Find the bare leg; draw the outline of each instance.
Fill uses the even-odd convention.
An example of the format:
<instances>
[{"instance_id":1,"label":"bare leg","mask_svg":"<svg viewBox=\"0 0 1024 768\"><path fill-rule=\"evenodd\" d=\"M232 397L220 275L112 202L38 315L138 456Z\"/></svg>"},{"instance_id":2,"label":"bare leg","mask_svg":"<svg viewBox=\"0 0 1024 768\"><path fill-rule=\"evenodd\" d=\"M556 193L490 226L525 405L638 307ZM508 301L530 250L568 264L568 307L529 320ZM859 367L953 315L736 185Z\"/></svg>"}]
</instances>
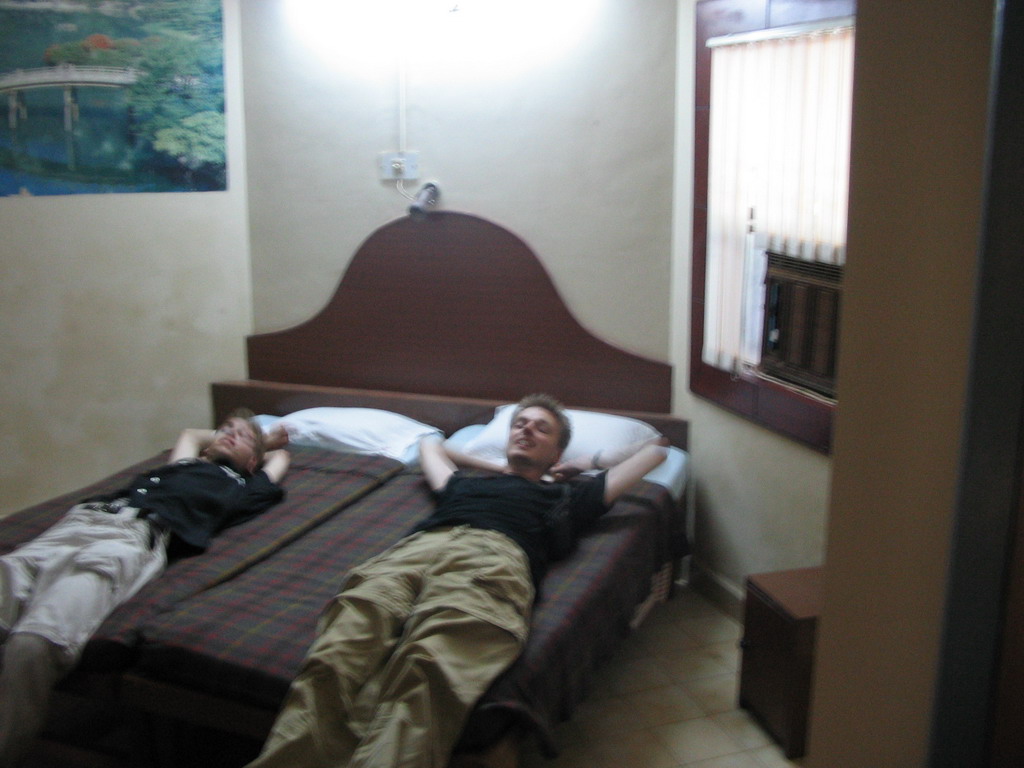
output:
<instances>
[{"instance_id":1,"label":"bare leg","mask_svg":"<svg viewBox=\"0 0 1024 768\"><path fill-rule=\"evenodd\" d=\"M33 634L14 632L5 644L3 669L0 673L0 766L15 766L26 754L45 722L50 695L53 687L67 671L67 658L57 647L43 637Z\"/></svg>"}]
</instances>

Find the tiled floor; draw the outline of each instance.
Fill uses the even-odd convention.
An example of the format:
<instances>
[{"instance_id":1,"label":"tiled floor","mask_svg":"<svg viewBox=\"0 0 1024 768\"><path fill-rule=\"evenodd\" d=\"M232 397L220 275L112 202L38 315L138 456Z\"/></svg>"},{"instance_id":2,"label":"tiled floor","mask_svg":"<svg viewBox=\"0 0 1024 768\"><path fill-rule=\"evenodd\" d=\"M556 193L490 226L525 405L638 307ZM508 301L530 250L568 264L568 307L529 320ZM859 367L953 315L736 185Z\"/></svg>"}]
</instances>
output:
<instances>
[{"instance_id":1,"label":"tiled floor","mask_svg":"<svg viewBox=\"0 0 1024 768\"><path fill-rule=\"evenodd\" d=\"M552 762L527 749L523 752L521 768L788 768L801 763L788 761L777 746L737 704L741 624L692 591L684 588L669 602L656 608L637 632L627 639L603 670L592 694L556 732L562 753Z\"/></svg>"}]
</instances>

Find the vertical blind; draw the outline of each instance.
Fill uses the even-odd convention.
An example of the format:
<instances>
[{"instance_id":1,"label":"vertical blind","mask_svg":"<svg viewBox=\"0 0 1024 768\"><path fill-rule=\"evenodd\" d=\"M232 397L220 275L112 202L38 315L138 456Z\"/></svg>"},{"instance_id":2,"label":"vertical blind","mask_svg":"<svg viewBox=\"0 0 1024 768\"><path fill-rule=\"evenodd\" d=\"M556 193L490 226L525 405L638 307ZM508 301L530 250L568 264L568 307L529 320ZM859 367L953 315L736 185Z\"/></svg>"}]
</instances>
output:
<instances>
[{"instance_id":1,"label":"vertical blind","mask_svg":"<svg viewBox=\"0 0 1024 768\"><path fill-rule=\"evenodd\" d=\"M758 363L763 306L764 253L766 249L809 261L843 264L845 253L854 32L850 25L748 42L713 44L712 55L705 311L704 362L732 372Z\"/></svg>"}]
</instances>

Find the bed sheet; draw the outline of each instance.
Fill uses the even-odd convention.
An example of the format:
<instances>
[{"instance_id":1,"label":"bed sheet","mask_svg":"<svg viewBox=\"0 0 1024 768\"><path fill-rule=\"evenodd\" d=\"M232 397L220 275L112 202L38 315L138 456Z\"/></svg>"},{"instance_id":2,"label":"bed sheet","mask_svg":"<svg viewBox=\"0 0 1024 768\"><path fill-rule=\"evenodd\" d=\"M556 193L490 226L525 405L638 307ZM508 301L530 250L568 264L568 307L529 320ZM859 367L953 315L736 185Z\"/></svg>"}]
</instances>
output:
<instances>
[{"instance_id":1,"label":"bed sheet","mask_svg":"<svg viewBox=\"0 0 1024 768\"><path fill-rule=\"evenodd\" d=\"M398 540L433 507L432 497L418 472L407 472L393 479L328 522L237 577L180 603L174 611L153 617L146 625L135 675L276 712L315 635L316 620L335 593L348 569ZM618 502L581 541L576 554L551 568L535 609L531 636L522 657L487 693L467 727L462 747L471 750L493 742L510 723L519 722L538 732L544 747L552 752L551 727L570 712L586 692L593 669L627 632L637 605L649 594L652 576L666 563L685 553L684 523L680 508L662 486L643 482L638 489Z\"/></svg>"},{"instance_id":2,"label":"bed sheet","mask_svg":"<svg viewBox=\"0 0 1024 768\"><path fill-rule=\"evenodd\" d=\"M315 625L324 607L335 594L347 570L398 541L431 506L422 475L403 473L347 509L343 515L330 520L277 552L275 556L238 576L179 604L174 611L153 617L143 628L142 652L135 671L147 677L276 711L315 634Z\"/></svg>"},{"instance_id":3,"label":"bed sheet","mask_svg":"<svg viewBox=\"0 0 1024 768\"><path fill-rule=\"evenodd\" d=\"M290 469L283 482L286 498L259 517L222 531L203 554L173 560L164 573L109 615L87 645L78 669L85 672L115 672L127 667L133 660L142 625L153 617L172 610L179 602L235 578L339 513L404 469L403 463L380 456L354 455L314 448L294 447ZM0 527L0 551L8 551L51 526L78 500L123 488L140 472L166 463L168 451L120 471L95 484L25 510L5 519Z\"/></svg>"},{"instance_id":4,"label":"bed sheet","mask_svg":"<svg viewBox=\"0 0 1024 768\"><path fill-rule=\"evenodd\" d=\"M621 639L628 634L637 611L669 564L688 553L684 514L664 486L644 481L622 499L582 538L573 556L554 564L543 582L540 600L535 607L529 640L519 661L495 682L480 702L459 746L463 751L481 750L496 740L512 724L524 725L539 741L540 749L551 758L558 753L553 727L567 718L590 691L595 670L610 656Z\"/></svg>"}]
</instances>

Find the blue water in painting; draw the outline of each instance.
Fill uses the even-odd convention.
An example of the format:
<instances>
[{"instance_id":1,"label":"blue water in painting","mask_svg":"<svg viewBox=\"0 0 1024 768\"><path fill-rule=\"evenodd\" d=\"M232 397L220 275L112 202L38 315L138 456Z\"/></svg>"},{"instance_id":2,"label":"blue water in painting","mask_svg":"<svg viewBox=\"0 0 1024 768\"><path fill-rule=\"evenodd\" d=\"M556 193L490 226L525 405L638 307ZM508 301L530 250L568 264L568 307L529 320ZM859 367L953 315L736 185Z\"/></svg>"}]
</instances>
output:
<instances>
[{"instance_id":1,"label":"blue water in painting","mask_svg":"<svg viewBox=\"0 0 1024 768\"><path fill-rule=\"evenodd\" d=\"M0 174L0 196L9 196L22 194L43 195L121 193L148 191L157 191L155 187L148 189L136 183L119 185L46 179L32 174L4 169Z\"/></svg>"}]
</instances>

